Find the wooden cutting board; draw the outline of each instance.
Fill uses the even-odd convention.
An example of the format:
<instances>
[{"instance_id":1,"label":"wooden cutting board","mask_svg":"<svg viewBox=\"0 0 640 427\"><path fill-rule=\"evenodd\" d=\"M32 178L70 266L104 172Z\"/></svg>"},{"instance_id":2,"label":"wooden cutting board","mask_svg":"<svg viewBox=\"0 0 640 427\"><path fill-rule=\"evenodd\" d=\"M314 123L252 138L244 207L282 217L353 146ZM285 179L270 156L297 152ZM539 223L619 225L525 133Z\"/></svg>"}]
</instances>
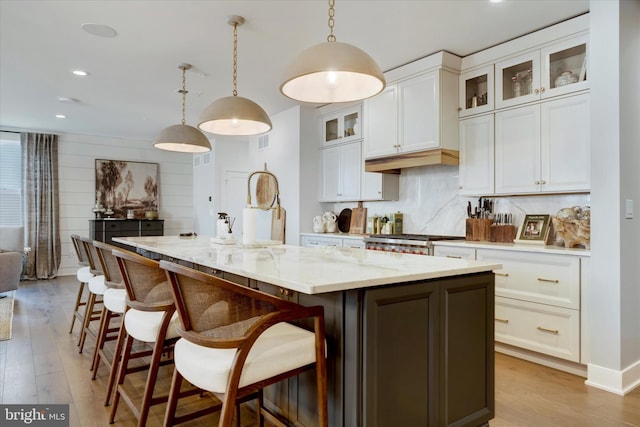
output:
<instances>
[{"instance_id":1,"label":"wooden cutting board","mask_svg":"<svg viewBox=\"0 0 640 427\"><path fill-rule=\"evenodd\" d=\"M362 207L362 202L358 202L358 207L352 209L351 215L351 219L349 231L350 234L363 234L366 232L367 208Z\"/></svg>"},{"instance_id":2,"label":"wooden cutting board","mask_svg":"<svg viewBox=\"0 0 640 427\"><path fill-rule=\"evenodd\" d=\"M276 240L285 243L286 227L286 213L285 209L281 207L280 210L280 219L277 218L277 210L274 209L272 212L271 240Z\"/></svg>"},{"instance_id":3,"label":"wooden cutting board","mask_svg":"<svg viewBox=\"0 0 640 427\"><path fill-rule=\"evenodd\" d=\"M273 206L276 196L276 183L275 179L271 175L263 173L258 173L258 177L256 185L256 197L257 207L263 209L267 209Z\"/></svg>"}]
</instances>

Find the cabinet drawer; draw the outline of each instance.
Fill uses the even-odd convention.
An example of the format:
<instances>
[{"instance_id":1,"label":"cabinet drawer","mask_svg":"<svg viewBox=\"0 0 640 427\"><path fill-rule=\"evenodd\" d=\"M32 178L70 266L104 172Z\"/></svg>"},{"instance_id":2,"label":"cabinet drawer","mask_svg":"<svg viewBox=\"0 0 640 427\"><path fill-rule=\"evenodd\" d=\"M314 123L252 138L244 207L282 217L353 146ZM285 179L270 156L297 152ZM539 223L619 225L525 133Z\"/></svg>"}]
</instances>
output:
<instances>
[{"instance_id":1,"label":"cabinet drawer","mask_svg":"<svg viewBox=\"0 0 640 427\"><path fill-rule=\"evenodd\" d=\"M359 248L364 249L365 245L364 240L359 239L355 239L345 238L346 239L342 239L342 245L343 247L352 248Z\"/></svg>"},{"instance_id":2,"label":"cabinet drawer","mask_svg":"<svg viewBox=\"0 0 640 427\"><path fill-rule=\"evenodd\" d=\"M578 257L549 254L477 249L477 259L481 261L502 263L503 268L495 271L495 279L496 295L511 298L574 309L580 309L580 262Z\"/></svg>"},{"instance_id":3,"label":"cabinet drawer","mask_svg":"<svg viewBox=\"0 0 640 427\"><path fill-rule=\"evenodd\" d=\"M123 231L134 232L136 233L133 235L139 235L137 234L140 228L140 222L135 220L125 220L119 222L119 229Z\"/></svg>"},{"instance_id":4,"label":"cabinet drawer","mask_svg":"<svg viewBox=\"0 0 640 427\"><path fill-rule=\"evenodd\" d=\"M302 246L316 247L333 246L342 246L342 239L335 237L320 237L302 236Z\"/></svg>"},{"instance_id":5,"label":"cabinet drawer","mask_svg":"<svg viewBox=\"0 0 640 427\"><path fill-rule=\"evenodd\" d=\"M476 256L476 250L473 248L458 247L444 246L434 246L434 256L446 257L450 258L463 259L475 260Z\"/></svg>"},{"instance_id":6,"label":"cabinet drawer","mask_svg":"<svg viewBox=\"0 0 640 427\"><path fill-rule=\"evenodd\" d=\"M580 319L579 311L575 310L516 300L495 296L495 340L504 343L576 362L580 362Z\"/></svg>"},{"instance_id":7,"label":"cabinet drawer","mask_svg":"<svg viewBox=\"0 0 640 427\"><path fill-rule=\"evenodd\" d=\"M151 220L146 221L140 221L140 232L142 236L147 235L162 235L163 229L163 221Z\"/></svg>"}]
</instances>

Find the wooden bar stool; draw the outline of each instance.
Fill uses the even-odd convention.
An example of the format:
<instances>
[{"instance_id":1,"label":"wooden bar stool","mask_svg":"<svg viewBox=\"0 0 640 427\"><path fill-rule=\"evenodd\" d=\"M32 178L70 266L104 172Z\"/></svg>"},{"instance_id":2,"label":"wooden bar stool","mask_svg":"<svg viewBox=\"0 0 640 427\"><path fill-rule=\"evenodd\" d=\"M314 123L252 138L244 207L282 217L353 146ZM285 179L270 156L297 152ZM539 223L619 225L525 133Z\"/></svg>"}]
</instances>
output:
<instances>
[{"instance_id":1,"label":"wooden bar stool","mask_svg":"<svg viewBox=\"0 0 640 427\"><path fill-rule=\"evenodd\" d=\"M79 282L79 286L73 314L69 332L71 334L73 330L76 319L78 319L82 324L83 320L83 311L79 310L83 307L86 307L88 297L84 298L85 288L89 281L94 276L91 270L84 247L78 235L72 234L70 237L77 257L78 263L81 267L77 270L76 275Z\"/></svg>"},{"instance_id":2,"label":"wooden bar stool","mask_svg":"<svg viewBox=\"0 0 640 427\"><path fill-rule=\"evenodd\" d=\"M116 347L111 358L105 353L105 343L120 337L121 322L116 329L111 326L114 319L121 318L125 311L126 305L126 291L122 282L122 277L116 260L112 252L117 247L98 241L94 241L93 244L96 249L98 257L105 279L105 283L107 287L103 295L103 307L101 315L101 320L93 356L93 362L91 367L92 373L92 379L95 379L101 362L103 362L110 372L110 379L115 376L114 370L114 360L118 360L122 345L121 339L116 342ZM110 402L110 397L112 393L113 381L110 381L107 386L106 399L106 403ZM116 332L118 332L117 336L112 335Z\"/></svg>"},{"instance_id":3,"label":"wooden bar stool","mask_svg":"<svg viewBox=\"0 0 640 427\"><path fill-rule=\"evenodd\" d=\"M83 237L79 237L88 259L91 273L95 276L89 280L88 285L89 294L83 317L82 329L80 333L78 345L79 347L79 353L82 353L87 335L89 335L95 339L97 334L91 327L91 322L100 321L101 310L97 310L96 306L103 304L102 296L107 288L104 282L104 277L92 239Z\"/></svg>"},{"instance_id":4,"label":"wooden bar stool","mask_svg":"<svg viewBox=\"0 0 640 427\"><path fill-rule=\"evenodd\" d=\"M110 419L112 424L121 398L127 404L138 420L138 426L145 426L151 405L167 402L168 396L154 396L154 390L160 365L173 364L172 358L161 360L163 353L172 354L174 342L179 338L175 329L177 317L169 283L163 270L159 268L158 262L128 251L114 249L113 254L117 260L127 295L124 323L125 336L121 359L118 365L117 381ZM129 362L132 357L134 340L145 343L153 347L144 390L140 403L134 401L135 396L124 387L125 378L129 372Z\"/></svg>"},{"instance_id":5,"label":"wooden bar stool","mask_svg":"<svg viewBox=\"0 0 640 427\"><path fill-rule=\"evenodd\" d=\"M260 427L265 419L278 426L287 426L263 405L262 388L315 367L318 402L318 425L324 427L328 425L326 370L326 350L323 306L307 307L173 263L161 261L160 266L167 271L180 321L176 326L181 339L175 344L174 353L175 366L169 399L165 415L164 426L171 426L193 418L194 413L176 417L175 412L183 378L201 389L210 391L222 401L219 427L231 427L236 402L257 393ZM288 323L304 319L313 321L313 332Z\"/></svg>"}]
</instances>

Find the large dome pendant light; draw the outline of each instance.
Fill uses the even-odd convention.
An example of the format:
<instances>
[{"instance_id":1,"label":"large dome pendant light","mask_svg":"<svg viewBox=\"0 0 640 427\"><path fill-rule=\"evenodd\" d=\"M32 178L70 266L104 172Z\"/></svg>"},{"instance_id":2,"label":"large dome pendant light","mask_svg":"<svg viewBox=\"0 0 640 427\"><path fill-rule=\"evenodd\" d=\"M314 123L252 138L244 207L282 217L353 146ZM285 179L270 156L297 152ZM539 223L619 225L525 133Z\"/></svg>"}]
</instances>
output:
<instances>
[{"instance_id":1,"label":"large dome pendant light","mask_svg":"<svg viewBox=\"0 0 640 427\"><path fill-rule=\"evenodd\" d=\"M266 112L257 104L249 99L237 96L237 27L246 21L242 16L233 15L228 18L228 23L234 27L233 72L233 96L220 98L205 108L200 117L200 122L198 126L201 130L215 134L235 136L244 135L255 135L267 132L272 129L272 124Z\"/></svg>"},{"instance_id":2,"label":"large dome pendant light","mask_svg":"<svg viewBox=\"0 0 640 427\"><path fill-rule=\"evenodd\" d=\"M295 100L314 103L335 103L361 100L378 94L385 88L386 82L383 73L375 61L364 51L354 46L345 43L337 42L333 33L334 21L334 8L335 0L329 0L329 17L328 22L330 33L326 42L308 48L299 55L294 62L290 64L285 73L285 78L280 87L281 92L286 96Z\"/></svg>"},{"instance_id":3,"label":"large dome pendant light","mask_svg":"<svg viewBox=\"0 0 640 427\"><path fill-rule=\"evenodd\" d=\"M211 145L207 137L198 129L185 124L185 117L186 95L188 92L186 89L186 80L185 76L186 70L191 68L191 64L180 64L178 68L182 70L182 89L178 92L182 94L182 119L181 124L173 125L163 129L155 140L154 147L164 150L180 152L197 153L207 152L211 150Z\"/></svg>"}]
</instances>

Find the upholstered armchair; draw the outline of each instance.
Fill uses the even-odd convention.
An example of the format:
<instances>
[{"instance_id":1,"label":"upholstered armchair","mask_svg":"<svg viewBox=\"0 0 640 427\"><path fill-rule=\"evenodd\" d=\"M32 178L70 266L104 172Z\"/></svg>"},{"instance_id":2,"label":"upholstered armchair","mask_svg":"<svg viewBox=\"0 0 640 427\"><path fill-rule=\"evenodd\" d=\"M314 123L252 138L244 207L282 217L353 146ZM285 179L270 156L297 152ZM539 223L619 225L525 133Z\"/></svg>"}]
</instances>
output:
<instances>
[{"instance_id":1,"label":"upholstered armchair","mask_svg":"<svg viewBox=\"0 0 640 427\"><path fill-rule=\"evenodd\" d=\"M0 293L16 290L18 287L23 268L25 256L24 239L24 231L23 227L0 227Z\"/></svg>"}]
</instances>

